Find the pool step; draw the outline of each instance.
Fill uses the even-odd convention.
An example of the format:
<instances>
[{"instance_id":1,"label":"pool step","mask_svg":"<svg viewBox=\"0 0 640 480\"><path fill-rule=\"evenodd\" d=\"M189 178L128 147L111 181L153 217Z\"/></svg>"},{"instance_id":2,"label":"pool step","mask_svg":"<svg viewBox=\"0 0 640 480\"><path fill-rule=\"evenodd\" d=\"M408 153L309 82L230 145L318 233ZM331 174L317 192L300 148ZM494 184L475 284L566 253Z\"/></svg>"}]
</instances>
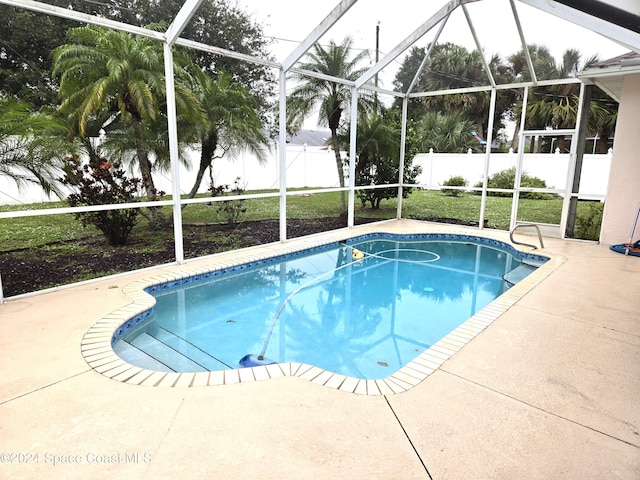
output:
<instances>
[{"instance_id":1,"label":"pool step","mask_svg":"<svg viewBox=\"0 0 640 480\"><path fill-rule=\"evenodd\" d=\"M120 358L133 365L150 370L170 372L174 370L143 351L139 348L125 341L119 341L112 346L114 351Z\"/></svg>"},{"instance_id":2,"label":"pool step","mask_svg":"<svg viewBox=\"0 0 640 480\"><path fill-rule=\"evenodd\" d=\"M131 346L135 347L148 356L156 360L164 368L154 368L154 370L164 371L191 372L207 371L207 369L155 337L145 332L135 337L129 342ZM142 366L138 363L129 362L138 366Z\"/></svg>"},{"instance_id":3,"label":"pool step","mask_svg":"<svg viewBox=\"0 0 640 480\"><path fill-rule=\"evenodd\" d=\"M521 261L523 265L526 265L537 268L545 264L547 260L539 260L531 258L522 258Z\"/></svg>"},{"instance_id":4,"label":"pool step","mask_svg":"<svg viewBox=\"0 0 640 480\"><path fill-rule=\"evenodd\" d=\"M208 371L219 370L227 368L236 368L228 365L184 339L159 326L151 335L153 337L172 348L177 352L190 359Z\"/></svg>"},{"instance_id":5,"label":"pool step","mask_svg":"<svg viewBox=\"0 0 640 480\"><path fill-rule=\"evenodd\" d=\"M537 269L537 267L528 264L522 263L512 270L504 275L503 276L504 281L508 283L511 287L512 286L524 279L524 278Z\"/></svg>"}]
</instances>

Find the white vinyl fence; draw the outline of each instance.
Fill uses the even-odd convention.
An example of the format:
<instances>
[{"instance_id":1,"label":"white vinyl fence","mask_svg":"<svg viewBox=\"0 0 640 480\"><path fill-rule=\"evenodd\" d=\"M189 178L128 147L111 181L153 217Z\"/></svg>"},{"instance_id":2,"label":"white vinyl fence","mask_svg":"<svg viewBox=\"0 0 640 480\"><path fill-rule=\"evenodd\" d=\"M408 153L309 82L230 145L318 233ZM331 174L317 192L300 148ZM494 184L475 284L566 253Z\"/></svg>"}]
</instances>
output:
<instances>
[{"instance_id":1,"label":"white vinyl fence","mask_svg":"<svg viewBox=\"0 0 640 480\"><path fill-rule=\"evenodd\" d=\"M287 168L286 172L288 188L326 188L339 186L334 152L325 148L292 145L287 148ZM422 166L422 174L416 179L419 184L436 189L452 176L463 176L471 186L483 180L485 153L445 154L431 152L415 156L414 164ZM240 186L249 190L278 189L280 173L277 151L273 148L266 163L260 164L254 156L246 155L235 160L219 159L214 160L214 185L233 185L236 179L240 177ZM525 154L523 165L525 173L545 180L549 188L565 189L570 154L554 154ZM605 154L584 154L582 174L579 193L596 198L605 197L612 153ZM30 186L19 191L13 181L0 176L0 205L44 202L58 198L48 199L38 186ZM489 168L489 175L517 165L517 153L491 153ZM190 190L195 178L195 171L181 167L180 176L181 191L185 193ZM171 193L171 177L169 173L155 172L156 188ZM206 192L210 184L206 175L199 192ZM194 164L198 164L199 152L190 152Z\"/></svg>"},{"instance_id":2,"label":"white vinyl fence","mask_svg":"<svg viewBox=\"0 0 640 480\"><path fill-rule=\"evenodd\" d=\"M485 154L472 153L460 154L442 154L431 152L417 155L414 160L414 165L422 166L422 173L417 179L417 183L436 188L453 176L462 176L468 181L470 187L483 181ZM566 185L569 162L569 154L560 154L558 150L553 154L523 154L523 171L530 176L538 177L545 180L548 188L564 189ZM584 154L579 194L596 197L605 197L611 163L612 153L611 149L608 154ZM489 176L502 170L517 166L518 154L511 151L507 153L494 153L490 155L489 170Z\"/></svg>"},{"instance_id":3,"label":"white vinyl fence","mask_svg":"<svg viewBox=\"0 0 640 480\"><path fill-rule=\"evenodd\" d=\"M334 152L325 148L294 145L287 147L287 184L289 188L316 187L338 187L339 183ZM229 185L232 189L236 178L240 178L240 186L248 190L279 189L279 163L277 150L273 147L265 163L260 163L255 156L247 154L235 159L214 159L213 173L215 186ZM6 177L0 176L0 205L25 204L39 202L56 201L58 197L48 198L38 185L28 185L21 189L17 189L16 183ZM195 168L190 170L180 166L180 188L182 193L188 193L194 184L196 173ZM172 190L172 180L170 172L156 172L153 177L157 188L169 194ZM207 171L198 192L207 192L210 186L209 172ZM200 152L191 150L188 154L194 167L198 165ZM139 172L132 172L130 176L139 176Z\"/></svg>"}]
</instances>

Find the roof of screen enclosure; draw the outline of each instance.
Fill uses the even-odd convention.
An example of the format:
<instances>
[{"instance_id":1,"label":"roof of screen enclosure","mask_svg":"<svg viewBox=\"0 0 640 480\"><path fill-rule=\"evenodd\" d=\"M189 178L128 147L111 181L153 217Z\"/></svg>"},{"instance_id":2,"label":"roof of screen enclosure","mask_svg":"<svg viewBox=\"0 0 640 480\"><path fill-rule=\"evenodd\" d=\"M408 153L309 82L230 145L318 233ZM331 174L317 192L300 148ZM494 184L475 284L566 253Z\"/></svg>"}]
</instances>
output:
<instances>
[{"instance_id":1,"label":"roof of screen enclosure","mask_svg":"<svg viewBox=\"0 0 640 480\"><path fill-rule=\"evenodd\" d=\"M449 18L464 15L468 28L454 30L455 39L465 35L473 47L484 53L485 57L491 53L484 45L492 29L500 28L510 31L515 42L513 52L520 50L525 43L533 43L527 37L534 30L545 30L545 25L538 25L528 31L519 10L532 7L601 35L640 56L640 2L634 0L442 0L429 2L419 2L403 1L398 5L406 8L406 26L408 34L387 53L369 68L365 74L354 82L346 82L358 88L364 87L395 96L404 95L381 86L377 88L373 86L373 79L385 70L411 47L415 45L426 46L439 41ZM178 14L165 32L159 32L98 17L32 0L0 0L0 3L28 9L36 12L63 17L154 38L172 45L181 45L250 62L270 65L288 72L296 68L296 64L315 42L325 39L346 25L361 21L363 9L371 9L372 2L353 0L342 0L323 18L295 18L296 23L308 23L309 31L308 36L283 57L272 60L252 57L228 50L223 46L198 43L180 36L183 30L204 0L186 0ZM469 89L507 88L507 85L497 85L487 67L487 84ZM526 58L533 84L544 85L547 81L536 76L531 59ZM279 13L274 11L271 15L290 16L291 10L283 7ZM605 91L616 98L616 88L607 89L605 84ZM489 11L494 20L489 23L484 19ZM410 87L409 96L426 93L413 91ZM605 77L601 71L595 77L601 80ZM384 12L374 12L380 18L384 18ZM509 18L509 22L502 21Z\"/></svg>"}]
</instances>

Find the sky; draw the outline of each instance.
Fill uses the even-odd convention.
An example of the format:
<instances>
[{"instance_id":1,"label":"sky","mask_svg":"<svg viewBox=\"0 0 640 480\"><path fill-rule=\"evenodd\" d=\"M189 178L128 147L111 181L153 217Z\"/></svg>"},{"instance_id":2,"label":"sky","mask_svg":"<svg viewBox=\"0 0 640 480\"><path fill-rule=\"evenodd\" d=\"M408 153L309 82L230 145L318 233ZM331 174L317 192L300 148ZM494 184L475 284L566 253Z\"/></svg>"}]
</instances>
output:
<instances>
[{"instance_id":1,"label":"sky","mask_svg":"<svg viewBox=\"0 0 640 480\"><path fill-rule=\"evenodd\" d=\"M380 58L382 58L445 4L447 0L397 0L393 2L378 0L359 0L332 28L320 41L325 44L331 39L339 42L348 34L354 39L354 48L371 50L373 65L375 57L376 25L380 26L379 41ZM272 51L278 60L283 61L295 48L340 1L336 0L326 2L291 0L238 0L238 4L257 19L264 27L265 35L275 38ZM547 47L558 61L567 48L579 49L585 60L595 54L603 60L629 51L599 35L524 4L515 2L527 43L537 43ZM489 56L496 53L504 58L518 51L521 45L510 5L508 0L484 0L466 4L480 42ZM450 41L474 50L475 45L462 9L458 8L451 16L438 42ZM392 82L406 52L381 72L384 88L393 89ZM435 36L436 26L416 44L425 47Z\"/></svg>"}]
</instances>

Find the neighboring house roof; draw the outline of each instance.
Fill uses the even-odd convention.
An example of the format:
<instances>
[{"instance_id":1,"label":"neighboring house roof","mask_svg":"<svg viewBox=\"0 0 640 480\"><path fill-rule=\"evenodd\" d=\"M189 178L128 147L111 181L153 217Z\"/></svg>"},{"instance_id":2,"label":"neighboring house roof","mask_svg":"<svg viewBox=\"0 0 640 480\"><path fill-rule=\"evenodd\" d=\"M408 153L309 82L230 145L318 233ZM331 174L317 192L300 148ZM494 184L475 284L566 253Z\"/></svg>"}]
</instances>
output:
<instances>
[{"instance_id":1,"label":"neighboring house roof","mask_svg":"<svg viewBox=\"0 0 640 480\"><path fill-rule=\"evenodd\" d=\"M294 136L287 135L287 144L292 145L305 145L315 147L325 147L331 137L331 132L328 130L301 130Z\"/></svg>"}]
</instances>

